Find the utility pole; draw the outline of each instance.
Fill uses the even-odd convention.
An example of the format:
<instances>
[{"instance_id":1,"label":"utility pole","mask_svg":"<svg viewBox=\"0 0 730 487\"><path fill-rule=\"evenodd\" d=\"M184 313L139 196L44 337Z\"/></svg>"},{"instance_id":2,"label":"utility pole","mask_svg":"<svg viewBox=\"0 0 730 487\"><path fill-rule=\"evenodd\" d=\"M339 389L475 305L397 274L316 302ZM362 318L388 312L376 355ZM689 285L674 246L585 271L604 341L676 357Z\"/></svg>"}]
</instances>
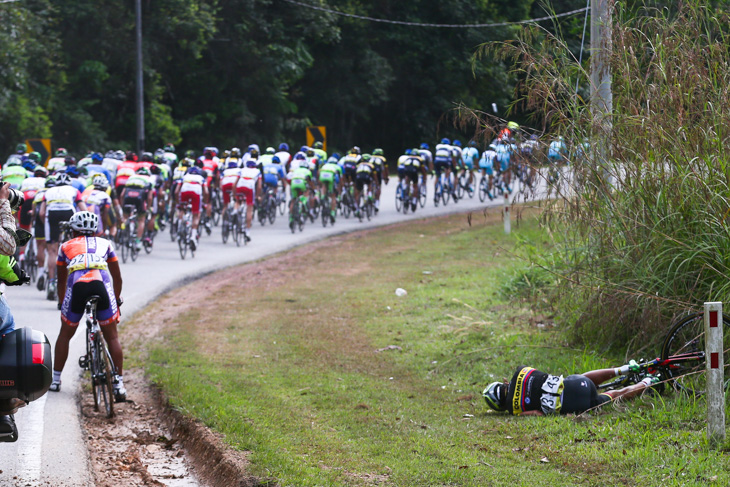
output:
<instances>
[{"instance_id":1,"label":"utility pole","mask_svg":"<svg viewBox=\"0 0 730 487\"><path fill-rule=\"evenodd\" d=\"M610 188L611 180L608 163L610 156L610 140L612 128L612 99L610 57L612 49L612 35L611 6L614 0L591 0L591 65L590 98L593 121L593 149L594 165L603 167L601 179Z\"/></svg>"},{"instance_id":2,"label":"utility pole","mask_svg":"<svg viewBox=\"0 0 730 487\"><path fill-rule=\"evenodd\" d=\"M136 108L137 130L137 154L141 154L145 147L144 112L143 68L142 47L142 17L141 0L135 0L136 28Z\"/></svg>"}]
</instances>

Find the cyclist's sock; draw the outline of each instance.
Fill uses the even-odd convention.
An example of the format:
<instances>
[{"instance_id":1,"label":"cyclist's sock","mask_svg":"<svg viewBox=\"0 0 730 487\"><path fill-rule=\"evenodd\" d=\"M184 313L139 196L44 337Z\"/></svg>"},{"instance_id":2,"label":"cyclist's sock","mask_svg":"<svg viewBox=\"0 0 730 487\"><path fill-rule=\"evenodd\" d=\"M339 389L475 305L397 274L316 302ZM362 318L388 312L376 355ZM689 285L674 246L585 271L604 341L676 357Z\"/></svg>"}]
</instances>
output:
<instances>
[{"instance_id":1,"label":"cyclist's sock","mask_svg":"<svg viewBox=\"0 0 730 487\"><path fill-rule=\"evenodd\" d=\"M61 381L61 376L62 372L60 371L53 370L53 376L52 381L60 383Z\"/></svg>"}]
</instances>

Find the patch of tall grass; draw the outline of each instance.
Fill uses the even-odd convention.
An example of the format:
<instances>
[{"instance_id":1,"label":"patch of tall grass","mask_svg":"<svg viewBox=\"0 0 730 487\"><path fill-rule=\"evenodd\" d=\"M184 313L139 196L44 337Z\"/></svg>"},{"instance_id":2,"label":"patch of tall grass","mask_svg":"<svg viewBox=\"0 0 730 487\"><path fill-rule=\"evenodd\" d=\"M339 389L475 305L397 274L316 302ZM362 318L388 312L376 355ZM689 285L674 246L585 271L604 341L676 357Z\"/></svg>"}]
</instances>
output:
<instances>
[{"instance_id":1,"label":"patch of tall grass","mask_svg":"<svg viewBox=\"0 0 730 487\"><path fill-rule=\"evenodd\" d=\"M576 338L593 343L639 348L660 339L672 318L709 300L727 301L730 296L730 102L730 46L728 14L714 2L691 0L660 9L645 6L631 9L618 1L613 6L612 46L607 60L612 71L613 108L607 118L594 118L589 100L583 97L591 77L570 53L564 41L536 27L525 28L518 42L484 47L516 63L515 75L519 80L517 106L534 114L536 125L542 125L550 135L563 135L571 149L567 162L571 174L565 187L547 208L544 219L556 236L559 250L551 268L559 274L559 309L573 320ZM576 82L583 87L576 95ZM591 150L576 150L587 145Z\"/></svg>"}]
</instances>

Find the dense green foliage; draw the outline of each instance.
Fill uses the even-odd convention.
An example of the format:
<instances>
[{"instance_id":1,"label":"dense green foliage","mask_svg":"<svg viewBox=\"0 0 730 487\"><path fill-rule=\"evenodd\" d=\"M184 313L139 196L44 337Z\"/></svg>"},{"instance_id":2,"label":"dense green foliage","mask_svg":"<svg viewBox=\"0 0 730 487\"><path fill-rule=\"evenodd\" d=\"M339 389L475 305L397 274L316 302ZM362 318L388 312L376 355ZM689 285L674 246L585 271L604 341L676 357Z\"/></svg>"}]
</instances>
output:
<instances>
[{"instance_id":1,"label":"dense green foliage","mask_svg":"<svg viewBox=\"0 0 730 487\"><path fill-rule=\"evenodd\" d=\"M674 9L642 9L641 14L618 7L614 17L613 48L608 61L614 73L612 126L606 134L599 130L589 106L572 94L580 70L556 37L538 45L531 41L533 33L525 32L524 42L501 51L514 60L525 80L523 95L527 103L540 108L545 121L566 136L573 147L589 139L596 148L606 139L607 151L594 150L589 157L571 159L575 179L552 208L550 221L561 236L562 257L552 264L563 276L564 312L574 314L577 336L593 344L597 342L635 348L660 338L670 316L699 308L704 301L728 301L730 294L730 229L727 212L730 205L730 103L727 87L730 82L730 44L727 15L718 7L697 1L680 4Z\"/></svg>"},{"instance_id":2,"label":"dense green foliage","mask_svg":"<svg viewBox=\"0 0 730 487\"><path fill-rule=\"evenodd\" d=\"M336 147L381 145L392 151L443 135L456 135L446 115L458 104L491 111L491 103L497 103L503 116L512 96L514 82L505 64L485 57L473 65L471 60L477 46L486 41L514 39L517 27L453 29L386 24L340 16L278 0L159 0L143 2L143 46L147 148L154 148L167 141L198 149L211 143L227 147L254 142L272 144L284 139L297 144L303 142L305 125L327 125L330 145ZM7 154L22 138L49 137L72 150L134 148L136 136L135 105L135 21L133 0L25 0L0 5L0 151ZM534 0L419 0L407 1L307 0L303 3L375 18L446 24L465 24L513 21L545 16L547 8ZM579 49L583 15L560 19L574 49ZM582 0L564 0L556 3L553 10L561 12L586 6Z\"/></svg>"}]
</instances>

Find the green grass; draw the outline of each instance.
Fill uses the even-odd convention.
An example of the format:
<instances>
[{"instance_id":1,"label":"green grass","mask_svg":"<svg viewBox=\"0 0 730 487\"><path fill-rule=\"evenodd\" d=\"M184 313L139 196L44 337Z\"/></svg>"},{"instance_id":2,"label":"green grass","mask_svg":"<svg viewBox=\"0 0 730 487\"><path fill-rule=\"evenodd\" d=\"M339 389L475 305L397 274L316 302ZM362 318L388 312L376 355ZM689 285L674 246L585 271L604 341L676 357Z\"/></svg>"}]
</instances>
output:
<instances>
[{"instance_id":1,"label":"green grass","mask_svg":"<svg viewBox=\"0 0 730 487\"><path fill-rule=\"evenodd\" d=\"M509 375L518 364L528 364L547 371L568 374L611 365L622 359L570 347L560 323L552 323L549 309L533 311L520 296L537 296L550 278L528 265L523 256L552 251L536 220L527 218L506 237L496 215L469 225L462 215L339 238L289 260L284 256L268 263L285 284L266 287L267 271L260 278L260 284L245 289L229 282L209 298L199 294L196 310L180 313L159 341L133 344L134 362L141 362L177 408L223 434L231 448L248 452L253 474L277 480L280 485L313 486L362 485L668 485L729 484L730 472L724 455L707 449L703 420L705 404L671 394L658 398L642 398L586 417L515 418L488 411L480 394L485 384ZM178 301L185 288L160 301ZM394 296L398 286L408 290L407 297ZM143 323L128 324L127 333Z\"/></svg>"}]
</instances>

